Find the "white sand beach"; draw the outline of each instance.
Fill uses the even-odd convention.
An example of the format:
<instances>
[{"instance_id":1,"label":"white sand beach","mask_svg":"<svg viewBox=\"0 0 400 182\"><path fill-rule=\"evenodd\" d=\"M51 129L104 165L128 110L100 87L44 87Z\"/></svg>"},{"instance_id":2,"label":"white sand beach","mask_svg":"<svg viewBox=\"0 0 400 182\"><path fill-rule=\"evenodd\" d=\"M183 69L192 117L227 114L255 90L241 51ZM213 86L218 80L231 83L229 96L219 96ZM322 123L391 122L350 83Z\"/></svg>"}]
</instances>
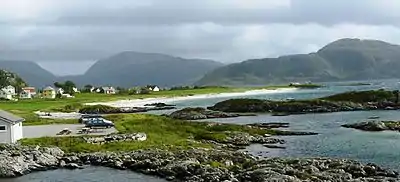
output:
<instances>
[{"instance_id":1,"label":"white sand beach","mask_svg":"<svg viewBox=\"0 0 400 182\"><path fill-rule=\"evenodd\" d=\"M141 99L123 100L108 102L86 103L86 105L106 105L114 107L145 107L146 104L159 103L171 103L181 101L201 99L212 98L224 98L244 96L262 95L269 94L281 93L292 92L298 89L294 88L280 88L278 89L264 89L254 90L243 92L228 93L208 94L202 94L190 96L172 97L167 97L151 98Z\"/></svg>"}]
</instances>

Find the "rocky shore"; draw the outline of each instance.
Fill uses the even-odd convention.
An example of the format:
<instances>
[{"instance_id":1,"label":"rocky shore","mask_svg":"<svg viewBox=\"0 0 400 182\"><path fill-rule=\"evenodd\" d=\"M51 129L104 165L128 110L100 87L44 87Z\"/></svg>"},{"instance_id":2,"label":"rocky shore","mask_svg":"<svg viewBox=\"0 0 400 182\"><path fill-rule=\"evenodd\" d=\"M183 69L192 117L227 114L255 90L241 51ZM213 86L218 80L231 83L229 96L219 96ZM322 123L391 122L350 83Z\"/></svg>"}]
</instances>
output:
<instances>
[{"instance_id":1,"label":"rocky shore","mask_svg":"<svg viewBox=\"0 0 400 182\"><path fill-rule=\"evenodd\" d=\"M244 116L256 116L253 114L243 114L229 113L218 111L214 111L205 109L205 108L198 107L196 108L185 108L174 112L166 116L176 119L187 120L198 120L205 119L224 118L228 118Z\"/></svg>"},{"instance_id":2,"label":"rocky shore","mask_svg":"<svg viewBox=\"0 0 400 182\"><path fill-rule=\"evenodd\" d=\"M71 169L84 167L86 165L92 165L109 167L124 170L130 170L150 175L158 176L165 179L175 181L200 182L217 182L221 181L232 182L236 182L241 181L246 182L281 181L346 181L374 181L378 182L382 181L399 181L398 173L393 171L384 169L374 164L363 164L355 161L343 159L313 158L260 158L241 152L227 150L209 149L194 149L169 151L161 150L140 150L129 152L122 152L116 153L112 152L94 153L66 154L58 148L32 147L22 146L0 145L0 177L17 177L31 172L63 168Z\"/></svg>"},{"instance_id":3,"label":"rocky shore","mask_svg":"<svg viewBox=\"0 0 400 182\"><path fill-rule=\"evenodd\" d=\"M392 102L370 102L360 103L348 101L334 101L318 99L314 100L303 100L281 101L262 100L256 99L232 99L224 101L218 103L213 106L206 108L215 111L225 112L246 113L270 113L276 116L286 116L292 114L320 113L338 112L345 111L377 110L396 110L400 109L400 105Z\"/></svg>"},{"instance_id":4,"label":"rocky shore","mask_svg":"<svg viewBox=\"0 0 400 182\"><path fill-rule=\"evenodd\" d=\"M213 106L206 108L211 110L224 112L247 113L270 113L279 116L285 116L291 114L320 113L347 111L372 110L400 110L399 91L373 90L369 91L347 92L326 97L307 100L292 100L278 101L254 99L231 99L217 103Z\"/></svg>"},{"instance_id":5,"label":"rocky shore","mask_svg":"<svg viewBox=\"0 0 400 182\"><path fill-rule=\"evenodd\" d=\"M382 131L387 130L396 131L400 131L400 121L367 121L363 122L350 124L346 124L342 125L342 127L351 128L367 131Z\"/></svg>"},{"instance_id":6,"label":"rocky shore","mask_svg":"<svg viewBox=\"0 0 400 182\"><path fill-rule=\"evenodd\" d=\"M154 103L156 104L152 104L145 107L114 107L103 105L92 105L86 106L80 109L78 113L85 114L110 114L129 113L136 113L152 111L157 110L167 110L176 109L176 107L174 106L161 103Z\"/></svg>"}]
</instances>

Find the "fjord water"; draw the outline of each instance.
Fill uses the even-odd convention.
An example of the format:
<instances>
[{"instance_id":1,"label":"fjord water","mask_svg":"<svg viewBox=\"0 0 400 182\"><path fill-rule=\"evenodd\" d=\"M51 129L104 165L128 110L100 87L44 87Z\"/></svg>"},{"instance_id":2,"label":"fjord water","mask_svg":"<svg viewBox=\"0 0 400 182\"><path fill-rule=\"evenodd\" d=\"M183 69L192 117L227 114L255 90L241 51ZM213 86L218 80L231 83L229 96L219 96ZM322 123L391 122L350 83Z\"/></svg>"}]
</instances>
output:
<instances>
[{"instance_id":1,"label":"fjord water","mask_svg":"<svg viewBox=\"0 0 400 182\"><path fill-rule=\"evenodd\" d=\"M378 116L383 120L400 120L400 111L360 111L358 112L344 112L320 114L311 114L284 116L273 116L264 114L253 117L245 117L213 120L211 121L242 124L260 122L286 122L290 123L290 130L303 131L311 131L318 132L320 135L312 136L295 136L281 137L287 141L286 149L270 149L257 145L250 146L247 150L256 155L290 157L326 157L349 158L358 160L364 162L372 162L395 170L400 171L400 132L365 132L341 127L340 125L347 123L352 123L366 120L371 116ZM43 182L52 181L56 182L77 181L141 181L156 182L164 180L127 171L122 171L105 168L90 167L85 169L72 171L64 170L49 171L30 174L20 178L5 180L7 182ZM377 81L366 81L372 85L344 86L352 83L325 83L327 87L316 89L307 89L281 93L247 96L245 98L253 98L277 100L290 98L299 99L303 99L316 98L343 92L355 90L388 89L400 89L400 80L379 80ZM205 107L230 98L208 98L202 99L176 102L177 107Z\"/></svg>"}]
</instances>

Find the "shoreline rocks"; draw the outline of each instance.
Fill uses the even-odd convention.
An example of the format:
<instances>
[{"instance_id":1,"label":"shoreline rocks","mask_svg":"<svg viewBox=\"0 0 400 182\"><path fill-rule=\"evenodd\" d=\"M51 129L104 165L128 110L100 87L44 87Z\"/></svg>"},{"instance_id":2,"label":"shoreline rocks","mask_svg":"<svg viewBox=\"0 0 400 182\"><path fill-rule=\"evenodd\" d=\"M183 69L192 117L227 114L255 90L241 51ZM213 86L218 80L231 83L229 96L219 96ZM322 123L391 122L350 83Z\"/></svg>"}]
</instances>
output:
<instances>
[{"instance_id":1,"label":"shoreline rocks","mask_svg":"<svg viewBox=\"0 0 400 182\"><path fill-rule=\"evenodd\" d=\"M275 128L287 128L289 127L289 123L275 122L271 122L267 123L259 123L247 124L247 126L250 126L255 127L268 129Z\"/></svg>"},{"instance_id":2,"label":"shoreline rocks","mask_svg":"<svg viewBox=\"0 0 400 182\"><path fill-rule=\"evenodd\" d=\"M185 108L174 112L166 116L176 119L187 120L196 120L207 119L224 118L228 118L244 116L256 116L253 114L243 114L229 113L217 111L208 110L204 108L198 107L196 108Z\"/></svg>"},{"instance_id":3,"label":"shoreline rocks","mask_svg":"<svg viewBox=\"0 0 400 182\"><path fill-rule=\"evenodd\" d=\"M82 108L79 111L79 113L84 114L112 114L131 113L135 113L152 111L159 110L167 110L176 109L176 107L172 106L167 106L163 107L159 106L145 107L114 107L103 105L89 105Z\"/></svg>"},{"instance_id":4,"label":"shoreline rocks","mask_svg":"<svg viewBox=\"0 0 400 182\"><path fill-rule=\"evenodd\" d=\"M396 131L400 131L400 121L367 121L363 122L350 124L345 124L341 126L347 128L352 128L367 131L383 131L387 130Z\"/></svg>"},{"instance_id":5,"label":"shoreline rocks","mask_svg":"<svg viewBox=\"0 0 400 182\"><path fill-rule=\"evenodd\" d=\"M1 145L0 154L0 177L15 177L39 170L47 170L61 168L78 169L85 165L103 166L123 170L132 170L132 171L155 176L174 181L200 182L207 181L213 182L222 181L237 181L258 182L275 180L282 181L376 181L399 181L398 173L373 164L363 164L352 160L340 159L318 158L258 158L246 153L235 151L212 149L194 149L169 151L156 149L152 150L139 150L128 152L108 152L96 153L64 154L59 148L32 147L22 146ZM20 155L14 155L17 151Z\"/></svg>"},{"instance_id":6,"label":"shoreline rocks","mask_svg":"<svg viewBox=\"0 0 400 182\"><path fill-rule=\"evenodd\" d=\"M93 144L102 144L114 142L118 142L135 141L143 141L147 140L147 135L144 133L134 133L130 134L113 134L104 136L90 137L86 137L82 138L88 143Z\"/></svg>"},{"instance_id":7,"label":"shoreline rocks","mask_svg":"<svg viewBox=\"0 0 400 182\"><path fill-rule=\"evenodd\" d=\"M292 114L322 113L349 111L372 110L396 110L400 109L399 95L398 91L373 90L371 91L347 92L322 98L305 100L291 100L279 101L255 99L230 99L217 103L213 106L206 108L215 111L241 113L270 113L276 116L284 116Z\"/></svg>"}]
</instances>

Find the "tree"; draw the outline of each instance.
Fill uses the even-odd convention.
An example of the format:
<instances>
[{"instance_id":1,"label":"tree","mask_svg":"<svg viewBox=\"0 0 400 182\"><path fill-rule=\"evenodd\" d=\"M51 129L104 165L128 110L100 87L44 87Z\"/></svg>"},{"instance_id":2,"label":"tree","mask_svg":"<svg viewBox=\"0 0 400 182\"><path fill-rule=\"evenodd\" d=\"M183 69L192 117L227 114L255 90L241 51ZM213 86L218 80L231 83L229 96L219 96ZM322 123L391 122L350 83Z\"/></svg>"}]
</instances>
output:
<instances>
[{"instance_id":1,"label":"tree","mask_svg":"<svg viewBox=\"0 0 400 182\"><path fill-rule=\"evenodd\" d=\"M84 86L84 90L82 91L86 92L90 92L93 87L92 85L88 84Z\"/></svg>"},{"instance_id":2,"label":"tree","mask_svg":"<svg viewBox=\"0 0 400 182\"><path fill-rule=\"evenodd\" d=\"M56 88L63 88L64 90L63 86L64 88L64 84L57 82L55 82L54 85Z\"/></svg>"},{"instance_id":3,"label":"tree","mask_svg":"<svg viewBox=\"0 0 400 182\"><path fill-rule=\"evenodd\" d=\"M73 82L68 80L69 81L67 81L63 83L56 82L55 81L54 86L58 88L62 88L64 91L64 93L67 93L72 95L73 93L74 95L74 91L73 88L76 88L75 82L74 84Z\"/></svg>"}]
</instances>

